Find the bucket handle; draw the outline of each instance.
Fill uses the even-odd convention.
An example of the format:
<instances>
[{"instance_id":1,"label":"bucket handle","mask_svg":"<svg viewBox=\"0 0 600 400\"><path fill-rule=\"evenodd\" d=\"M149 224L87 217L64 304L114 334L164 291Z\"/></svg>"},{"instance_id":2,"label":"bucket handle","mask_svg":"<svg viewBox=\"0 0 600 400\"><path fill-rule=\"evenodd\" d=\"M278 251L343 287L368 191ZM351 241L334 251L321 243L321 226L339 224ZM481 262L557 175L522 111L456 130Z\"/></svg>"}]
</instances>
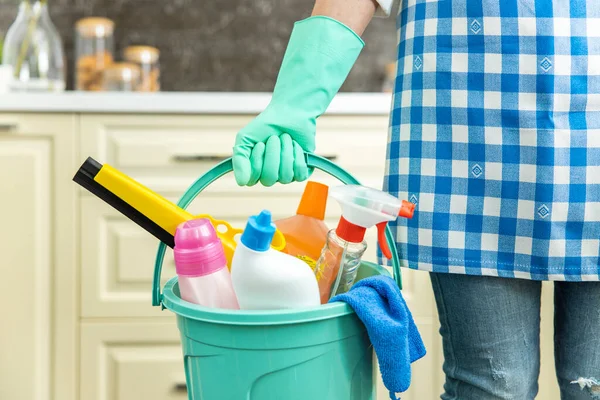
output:
<instances>
[{"instance_id":1,"label":"bucket handle","mask_svg":"<svg viewBox=\"0 0 600 400\"><path fill-rule=\"evenodd\" d=\"M228 158L215 166L195 181L186 191L180 199L177 205L185 210L189 205L204 189L217 180L228 173L233 171L233 166L232 159ZM308 167L312 167L320 170L336 178L345 184L359 184L358 180L339 166L325 158L320 157L316 155L307 153L306 156ZM167 247L164 243L160 242L155 261L153 284L152 301L153 306L159 306L162 302L162 295L160 286L160 282L163 262ZM392 262L394 278L400 289L402 289L402 280L399 265L399 258L396 245L389 225L386 229L386 239L392 255Z\"/></svg>"}]
</instances>

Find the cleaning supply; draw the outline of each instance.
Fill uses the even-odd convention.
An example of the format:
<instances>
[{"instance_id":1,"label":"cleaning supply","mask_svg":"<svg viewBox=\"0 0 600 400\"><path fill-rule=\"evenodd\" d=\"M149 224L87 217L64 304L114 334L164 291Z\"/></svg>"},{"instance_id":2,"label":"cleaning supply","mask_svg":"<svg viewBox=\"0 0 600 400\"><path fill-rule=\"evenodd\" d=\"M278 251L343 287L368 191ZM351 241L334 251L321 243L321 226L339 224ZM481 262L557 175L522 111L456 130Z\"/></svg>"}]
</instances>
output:
<instances>
[{"instance_id":1,"label":"cleaning supply","mask_svg":"<svg viewBox=\"0 0 600 400\"><path fill-rule=\"evenodd\" d=\"M425 356L426 350L417 327L402 295L395 281L388 276L374 276L359 281L346 293L333 297L329 303L341 301L350 305L364 324L378 359L383 382L386 387L390 392L390 399L396 400L395 392L405 392L409 387L411 380L411 363Z\"/></svg>"},{"instance_id":2,"label":"cleaning supply","mask_svg":"<svg viewBox=\"0 0 600 400\"><path fill-rule=\"evenodd\" d=\"M250 217L233 256L231 271L233 284L241 309L250 310L266 310L314 307L320 304L318 286L313 272L309 266L299 259L281 252L271 249L270 245L275 229L270 212L264 209L259 215Z\"/></svg>"},{"instance_id":3,"label":"cleaning supply","mask_svg":"<svg viewBox=\"0 0 600 400\"><path fill-rule=\"evenodd\" d=\"M237 184L252 186L259 181L266 186L270 186L277 182L286 183L306 180L310 173L303 152L313 152L315 148L316 119L324 113L348 75L364 45L362 39L351 29L342 23L332 18L324 16L312 16L295 23L282 62L270 102L263 112L237 133L233 150L233 166Z\"/></svg>"},{"instance_id":4,"label":"cleaning supply","mask_svg":"<svg viewBox=\"0 0 600 400\"><path fill-rule=\"evenodd\" d=\"M226 399L347 400L372 400L376 398L376 376L373 372L374 353L366 328L349 305L342 302L300 310L232 311L221 312L196 306L181 299L176 276L163 285L162 274L167 247L162 241L157 248L152 289L152 304L176 316L180 332L188 394L191 399ZM232 170L231 159L210 169L195 181L182 195L178 205L185 208L209 186ZM350 173L326 159L310 154L307 158L308 165L320 170L345 183L357 183ZM357 274L357 281L379 274L390 275L387 269L363 259ZM399 259L389 227L385 232L393 255L392 262L394 271L400 271ZM400 288L402 283L400 274L395 274L395 279Z\"/></svg>"},{"instance_id":5,"label":"cleaning supply","mask_svg":"<svg viewBox=\"0 0 600 400\"><path fill-rule=\"evenodd\" d=\"M175 235L174 258L181 298L186 301L208 307L231 309L240 309L233 287L230 273L227 267L223 246L210 220L204 218L188 220L177 227Z\"/></svg>"},{"instance_id":6,"label":"cleaning supply","mask_svg":"<svg viewBox=\"0 0 600 400\"><path fill-rule=\"evenodd\" d=\"M323 249L315 270L319 285L321 300L323 304L327 302L331 295L347 292L354 282L357 268L368 244L364 241L366 229L377 225L378 235L378 242L383 254L386 258L391 259L391 254L386 242L385 233L387 222L395 220L399 216L412 218L414 211L414 204L407 201L402 201L382 191L358 185L346 185L330 189L330 196L337 200L342 208L342 214L337 228L329 231L326 244Z\"/></svg>"},{"instance_id":7,"label":"cleaning supply","mask_svg":"<svg viewBox=\"0 0 600 400\"><path fill-rule=\"evenodd\" d=\"M174 247L174 235L177 227L183 222L197 218L208 218L214 227L222 227L217 231L217 235L221 240L224 247L228 267L230 265L236 245L235 236L241 234L242 230L234 228L226 221L215 219L206 214L195 216L164 198L138 182L107 164L102 165L89 156L79 169L73 179L77 183L109 204L170 247ZM285 239L281 231L276 231L271 246L277 250L282 250L285 246Z\"/></svg>"},{"instance_id":8,"label":"cleaning supply","mask_svg":"<svg viewBox=\"0 0 600 400\"><path fill-rule=\"evenodd\" d=\"M285 238L286 246L283 251L306 262L314 270L316 263L325 244L329 229L324 222L325 213L328 191L328 186L314 181L308 181L297 209L296 215L275 222L276 227L281 231Z\"/></svg>"}]
</instances>

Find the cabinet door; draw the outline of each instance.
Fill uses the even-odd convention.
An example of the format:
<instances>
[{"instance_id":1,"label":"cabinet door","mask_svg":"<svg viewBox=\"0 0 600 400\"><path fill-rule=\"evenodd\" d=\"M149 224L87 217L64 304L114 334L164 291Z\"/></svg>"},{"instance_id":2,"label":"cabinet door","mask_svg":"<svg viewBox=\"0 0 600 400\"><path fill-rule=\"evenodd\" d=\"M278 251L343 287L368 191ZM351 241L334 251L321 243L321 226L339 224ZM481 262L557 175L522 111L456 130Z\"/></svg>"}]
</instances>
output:
<instances>
[{"instance_id":1,"label":"cabinet door","mask_svg":"<svg viewBox=\"0 0 600 400\"><path fill-rule=\"evenodd\" d=\"M175 202L192 182L220 160L229 156L236 132L253 117L248 115L209 116L141 115L104 115L83 115L81 119L81 159L91 156L103 163L107 163ZM150 290L157 240L84 189L81 189L81 312L83 318L110 317L162 316L169 315L150 305ZM350 171L364 184L377 187L381 185L384 168L387 115L375 116L325 116L319 119L319 154L329 157ZM276 219L294 215L305 184L276 185L267 189L260 185L250 188L239 188L231 174L220 179L195 200L189 210L194 213L207 213L230 222L234 226L243 228L249 215L255 214L264 208L270 209ZM340 206L331 199L327 208L328 225L334 227L339 222ZM368 232L369 247L365 259L376 260L375 228ZM320 171L316 171L310 178L331 185L339 185L337 180ZM163 278L174 276L174 269L169 250Z\"/></svg>"},{"instance_id":2,"label":"cabinet door","mask_svg":"<svg viewBox=\"0 0 600 400\"><path fill-rule=\"evenodd\" d=\"M152 400L185 400L187 396L183 357L176 322L173 320L167 323L152 322L110 323L82 322L81 358L81 389L80 400L131 400L135 399Z\"/></svg>"},{"instance_id":3,"label":"cabinet door","mask_svg":"<svg viewBox=\"0 0 600 400\"><path fill-rule=\"evenodd\" d=\"M88 196L81 196L81 316L85 318L106 317L170 317L172 314L151 305L151 287L158 240L105 203L98 199ZM235 227L244 228L248 216L259 212L263 206L268 208L276 219L287 217L295 212L298 199L296 195L283 193L276 199L265 196L236 198L232 196L200 196L188 209L194 214L209 212L218 218L222 218L228 221ZM174 263L171 249L168 248L162 273L163 284L175 275ZM366 236L369 246L364 258L371 261L376 261L376 229L369 229ZM332 200L328 206L327 226L334 227L338 222L340 214L339 207ZM177 201L175 197L166 197L173 202Z\"/></svg>"},{"instance_id":4,"label":"cabinet door","mask_svg":"<svg viewBox=\"0 0 600 400\"><path fill-rule=\"evenodd\" d=\"M2 325L8 329L0 329L0 398L48 399L49 385L50 327L50 271L51 267L50 252L50 143L45 139L17 139L0 141L0 191L2 199L0 210L0 236L2 240L2 253L3 261L0 265L3 279L2 290L6 302L2 314Z\"/></svg>"},{"instance_id":5,"label":"cabinet door","mask_svg":"<svg viewBox=\"0 0 600 400\"><path fill-rule=\"evenodd\" d=\"M72 119L68 117L10 115L0 115L0 251L2 255L0 288L3 298L3 306L0 312L0 398L29 400L72 399L74 394L74 344L76 316L73 299L67 304L62 301L75 293L74 281L63 280L65 269L71 273L75 272L73 252L66 249L73 249L73 220L75 191L67 186L69 178L66 172L69 161L74 159L72 154L73 144L66 145L73 138ZM60 383L53 383L53 377L60 379Z\"/></svg>"}]
</instances>

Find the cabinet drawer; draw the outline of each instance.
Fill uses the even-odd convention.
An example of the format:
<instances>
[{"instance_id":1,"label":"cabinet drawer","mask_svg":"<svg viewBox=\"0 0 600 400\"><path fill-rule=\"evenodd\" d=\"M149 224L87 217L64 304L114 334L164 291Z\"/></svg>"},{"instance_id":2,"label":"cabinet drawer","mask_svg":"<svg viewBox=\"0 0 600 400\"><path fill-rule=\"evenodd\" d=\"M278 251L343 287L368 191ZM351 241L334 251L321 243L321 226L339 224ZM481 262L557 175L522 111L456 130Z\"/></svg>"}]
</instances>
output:
<instances>
[{"instance_id":1,"label":"cabinet drawer","mask_svg":"<svg viewBox=\"0 0 600 400\"><path fill-rule=\"evenodd\" d=\"M31 133L40 135L51 134L58 132L64 133L66 135L71 135L74 127L75 116L68 114L44 114L22 113L4 113L0 112L0 135L7 133Z\"/></svg>"},{"instance_id":2,"label":"cabinet drawer","mask_svg":"<svg viewBox=\"0 0 600 400\"><path fill-rule=\"evenodd\" d=\"M192 181L223 159L230 156L236 133L251 120L253 116L243 115L219 116L186 116L82 115L81 120L81 159L91 156L100 162L110 164L155 190L162 192L176 192L184 190ZM381 178L384 170L387 135L387 116L322 116L317 122L317 154L328 157L357 176ZM223 179L221 187L235 187L235 181L229 176ZM277 185L272 190L289 190L285 185Z\"/></svg>"},{"instance_id":3,"label":"cabinet drawer","mask_svg":"<svg viewBox=\"0 0 600 400\"><path fill-rule=\"evenodd\" d=\"M21 114L16 114L0 113L0 133L13 133L18 132L23 129L24 120L24 116Z\"/></svg>"},{"instance_id":4,"label":"cabinet drawer","mask_svg":"<svg viewBox=\"0 0 600 400\"><path fill-rule=\"evenodd\" d=\"M158 116L126 115L82 115L81 120L82 142L82 156L90 155L119 168L176 168L192 163L211 165L230 155L236 132L251 120L253 116L180 116L166 115Z\"/></svg>"},{"instance_id":5,"label":"cabinet drawer","mask_svg":"<svg viewBox=\"0 0 600 400\"><path fill-rule=\"evenodd\" d=\"M82 217L81 238L82 317L168 316L171 315L151 306L151 288L156 250L159 243L157 239L97 198L83 197L81 208ZM245 197L201 196L194 201L189 209L193 214L208 213L215 217L227 220L234 226L243 228L249 215L255 214L267 207L273 214L274 218L283 218L293 214L297 206L298 196L274 196ZM172 250L168 248L163 273L163 284L175 274ZM334 203L330 208L335 212Z\"/></svg>"},{"instance_id":6,"label":"cabinet drawer","mask_svg":"<svg viewBox=\"0 0 600 400\"><path fill-rule=\"evenodd\" d=\"M150 305L151 289L154 264L158 240L99 199L85 196L81 200L81 251L82 317L171 316ZM266 195L258 196L199 196L188 209L194 214L208 213L215 217L229 221L233 226L243 228L249 215L254 215L266 208L271 211L275 219L285 218L295 213L299 199L296 194L279 194L275 196ZM331 227L336 227L340 214L340 208L333 200L329 200L327 208L327 224ZM163 271L163 284L175 274L172 250L168 248ZM367 236L369 247L364 258L375 262L376 229L369 229Z\"/></svg>"},{"instance_id":7,"label":"cabinet drawer","mask_svg":"<svg viewBox=\"0 0 600 400\"><path fill-rule=\"evenodd\" d=\"M88 400L129 400L133 399L156 400L187 400L187 395L183 359L176 323L174 321L167 323L103 323L83 322L81 328L81 377L80 398Z\"/></svg>"}]
</instances>

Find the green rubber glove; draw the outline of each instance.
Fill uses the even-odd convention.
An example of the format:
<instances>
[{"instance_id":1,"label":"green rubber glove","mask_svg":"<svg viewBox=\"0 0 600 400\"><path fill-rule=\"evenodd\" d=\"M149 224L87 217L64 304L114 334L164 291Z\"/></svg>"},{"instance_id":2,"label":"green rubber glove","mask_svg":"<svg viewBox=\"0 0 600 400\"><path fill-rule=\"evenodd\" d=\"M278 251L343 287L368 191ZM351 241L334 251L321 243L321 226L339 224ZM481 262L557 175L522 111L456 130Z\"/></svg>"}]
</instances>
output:
<instances>
[{"instance_id":1,"label":"green rubber glove","mask_svg":"<svg viewBox=\"0 0 600 400\"><path fill-rule=\"evenodd\" d=\"M237 184L251 186L260 181L264 186L271 186L278 182L285 184L295 181L302 181L307 179L309 175L304 152L315 152L315 139L316 119L323 114L347 77L364 45L362 39L353 31L341 22L325 16L314 16L295 23L282 63L270 103L263 112L254 119L237 134L233 151L233 167Z\"/></svg>"}]
</instances>

